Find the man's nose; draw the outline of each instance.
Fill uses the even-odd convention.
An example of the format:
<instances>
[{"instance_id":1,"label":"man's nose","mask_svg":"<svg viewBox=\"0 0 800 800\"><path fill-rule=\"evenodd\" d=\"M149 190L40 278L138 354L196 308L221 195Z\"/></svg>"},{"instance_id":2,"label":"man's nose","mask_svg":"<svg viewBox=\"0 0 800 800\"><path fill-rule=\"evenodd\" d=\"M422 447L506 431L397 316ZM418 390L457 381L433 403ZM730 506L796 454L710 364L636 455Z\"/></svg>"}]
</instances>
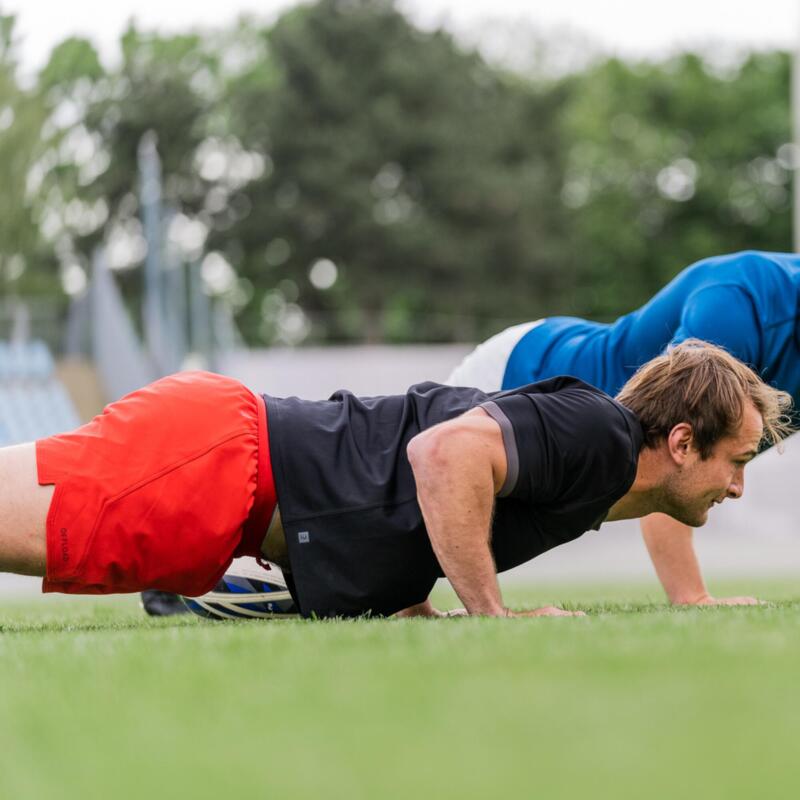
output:
<instances>
[{"instance_id":1,"label":"man's nose","mask_svg":"<svg viewBox=\"0 0 800 800\"><path fill-rule=\"evenodd\" d=\"M744 476L743 471L739 471L734 477L728 488L727 496L732 499L738 499L743 495L744 487Z\"/></svg>"}]
</instances>

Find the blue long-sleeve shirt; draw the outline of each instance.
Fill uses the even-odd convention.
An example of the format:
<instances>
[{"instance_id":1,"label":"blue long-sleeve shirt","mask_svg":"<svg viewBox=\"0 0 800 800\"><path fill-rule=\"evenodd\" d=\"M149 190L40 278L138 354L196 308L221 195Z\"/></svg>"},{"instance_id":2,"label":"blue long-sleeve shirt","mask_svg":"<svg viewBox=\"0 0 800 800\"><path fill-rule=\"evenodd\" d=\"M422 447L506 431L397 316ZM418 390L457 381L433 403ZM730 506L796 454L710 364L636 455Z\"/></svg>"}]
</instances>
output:
<instances>
[{"instance_id":1,"label":"blue long-sleeve shirt","mask_svg":"<svg viewBox=\"0 0 800 800\"><path fill-rule=\"evenodd\" d=\"M663 352L667 346L694 337L718 344L755 369L767 383L790 393L800 406L800 255L749 251L706 259L687 267L642 307L607 325L570 317L551 317L527 333L517 344L507 362L502 389L512 388L562 374L575 376L614 396L640 365Z\"/></svg>"}]
</instances>

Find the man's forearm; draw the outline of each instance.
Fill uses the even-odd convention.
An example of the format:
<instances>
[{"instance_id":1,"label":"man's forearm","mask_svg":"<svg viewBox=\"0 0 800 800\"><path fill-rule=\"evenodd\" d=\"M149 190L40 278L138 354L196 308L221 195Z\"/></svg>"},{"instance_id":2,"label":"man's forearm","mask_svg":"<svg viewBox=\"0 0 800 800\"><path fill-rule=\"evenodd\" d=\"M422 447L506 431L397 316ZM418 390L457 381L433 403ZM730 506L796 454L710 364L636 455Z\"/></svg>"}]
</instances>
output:
<instances>
[{"instance_id":1,"label":"man's forearm","mask_svg":"<svg viewBox=\"0 0 800 800\"><path fill-rule=\"evenodd\" d=\"M491 521L492 497L490 486L488 506L478 501L474 494L470 497L453 496L449 491L439 491L438 481L432 476L425 489L419 493L419 500L433 549L440 566L469 613L496 616L501 616L506 614L497 580L496 571L489 543L489 529ZM466 512L462 503L474 501L475 506Z\"/></svg>"},{"instance_id":2,"label":"man's forearm","mask_svg":"<svg viewBox=\"0 0 800 800\"><path fill-rule=\"evenodd\" d=\"M493 559L488 545L480 550L474 549L466 553L460 548L451 548L446 545L434 545L434 551L444 572L470 615L506 616L508 612L504 605L497 579Z\"/></svg>"},{"instance_id":3,"label":"man's forearm","mask_svg":"<svg viewBox=\"0 0 800 800\"><path fill-rule=\"evenodd\" d=\"M425 441L418 447L408 449L417 486L418 499L432 547L442 569L469 613L504 617L505 613L490 546L490 530L495 490L493 474L489 460L478 458L464 458L446 437L435 441Z\"/></svg>"},{"instance_id":4,"label":"man's forearm","mask_svg":"<svg viewBox=\"0 0 800 800\"><path fill-rule=\"evenodd\" d=\"M739 596L719 598L712 596L707 590L694 549L692 529L668 516L656 513L642 519L641 526L643 537L658 576L671 603L682 605L752 605L760 602L757 598L749 596Z\"/></svg>"},{"instance_id":5,"label":"man's forearm","mask_svg":"<svg viewBox=\"0 0 800 800\"><path fill-rule=\"evenodd\" d=\"M692 604L700 602L709 596L694 548L692 528L664 514L655 513L641 519L641 529L645 543L659 579L670 601L676 604Z\"/></svg>"}]
</instances>

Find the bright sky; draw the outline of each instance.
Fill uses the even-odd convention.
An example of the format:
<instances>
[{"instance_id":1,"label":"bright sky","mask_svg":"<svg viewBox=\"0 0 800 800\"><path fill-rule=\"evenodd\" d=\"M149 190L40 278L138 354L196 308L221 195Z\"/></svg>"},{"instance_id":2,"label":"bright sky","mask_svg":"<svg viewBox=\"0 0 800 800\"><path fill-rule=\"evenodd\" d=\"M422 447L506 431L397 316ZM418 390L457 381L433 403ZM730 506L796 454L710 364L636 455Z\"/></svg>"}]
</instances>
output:
<instances>
[{"instance_id":1,"label":"bright sky","mask_svg":"<svg viewBox=\"0 0 800 800\"><path fill-rule=\"evenodd\" d=\"M597 40L606 49L623 54L651 56L691 46L709 46L710 42L763 48L796 46L800 36L800 0L668 0L637 2L630 0L399 0L399 4L419 23L425 26L444 25L457 31L469 31L473 40L485 22L498 19L514 24L539 26L554 38L565 25ZM284 9L297 4L297 0L231 0L209 3L196 0L13 0L0 0L3 12L16 12L22 41L23 66L27 72L41 67L53 45L70 35L85 35L94 41L107 61L115 60L118 36L133 16L144 29L183 30L193 26L223 26L245 12L269 20Z\"/></svg>"}]
</instances>

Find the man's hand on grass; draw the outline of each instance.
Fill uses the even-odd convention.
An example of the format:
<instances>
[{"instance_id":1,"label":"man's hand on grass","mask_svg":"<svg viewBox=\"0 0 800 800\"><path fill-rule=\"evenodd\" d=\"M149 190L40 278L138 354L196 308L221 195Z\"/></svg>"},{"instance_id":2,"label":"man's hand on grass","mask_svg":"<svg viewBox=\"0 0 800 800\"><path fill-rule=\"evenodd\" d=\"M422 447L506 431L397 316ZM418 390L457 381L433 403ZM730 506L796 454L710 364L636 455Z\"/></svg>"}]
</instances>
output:
<instances>
[{"instance_id":1,"label":"man's hand on grass","mask_svg":"<svg viewBox=\"0 0 800 800\"><path fill-rule=\"evenodd\" d=\"M553 606L546 606L535 609L522 611L509 611L508 615L512 617L530 617L553 616L561 617L566 616L576 617L586 616L584 611L569 611Z\"/></svg>"},{"instance_id":2,"label":"man's hand on grass","mask_svg":"<svg viewBox=\"0 0 800 800\"><path fill-rule=\"evenodd\" d=\"M477 616L494 616L498 618L510 618L541 617L545 616L552 617L582 617L587 615L582 611L570 611L553 606L539 607L541 608L516 611L509 609L504 609L504 614L492 615L474 615ZM466 609L461 608L447 612L444 616L468 616Z\"/></svg>"},{"instance_id":3,"label":"man's hand on grass","mask_svg":"<svg viewBox=\"0 0 800 800\"><path fill-rule=\"evenodd\" d=\"M458 617L470 616L465 608L457 608L445 612L433 607L429 599L421 603L398 612L394 616L398 618L425 617L429 618ZM506 609L504 615L496 615L501 618L506 617L576 616L586 616L584 611L569 611L553 606L546 606L540 608L521 611L514 611Z\"/></svg>"},{"instance_id":4,"label":"man's hand on grass","mask_svg":"<svg viewBox=\"0 0 800 800\"><path fill-rule=\"evenodd\" d=\"M515 618L520 617L565 616L586 616L584 611L569 611L553 606L546 606L541 608L519 611L514 611L510 609L505 609L505 614L501 615L496 615L500 618L509 617ZM451 617L464 616L470 616L465 608L458 608L444 613L443 616Z\"/></svg>"},{"instance_id":5,"label":"man's hand on grass","mask_svg":"<svg viewBox=\"0 0 800 800\"><path fill-rule=\"evenodd\" d=\"M434 607L429 599L421 603L398 612L394 616L397 618L408 618L417 617L436 618L468 616L468 612L463 608L458 608L447 611L442 611Z\"/></svg>"},{"instance_id":6,"label":"man's hand on grass","mask_svg":"<svg viewBox=\"0 0 800 800\"><path fill-rule=\"evenodd\" d=\"M640 522L644 540L660 580L672 605L684 606L695 605L763 605L763 601L753 597L743 596L717 598L708 593L701 573L699 564L694 550L692 529L668 516L656 513L643 518Z\"/></svg>"},{"instance_id":7,"label":"man's hand on grass","mask_svg":"<svg viewBox=\"0 0 800 800\"><path fill-rule=\"evenodd\" d=\"M397 618L428 617L443 617L448 616L448 612L443 612L433 606L430 600L428 599L421 603L402 610L393 615Z\"/></svg>"},{"instance_id":8,"label":"man's hand on grass","mask_svg":"<svg viewBox=\"0 0 800 800\"><path fill-rule=\"evenodd\" d=\"M720 598L714 597L707 593L695 598L675 601L675 605L691 605L718 606L722 605L729 606L756 605L766 605L765 601L762 601L757 598L748 596L739 596Z\"/></svg>"}]
</instances>

